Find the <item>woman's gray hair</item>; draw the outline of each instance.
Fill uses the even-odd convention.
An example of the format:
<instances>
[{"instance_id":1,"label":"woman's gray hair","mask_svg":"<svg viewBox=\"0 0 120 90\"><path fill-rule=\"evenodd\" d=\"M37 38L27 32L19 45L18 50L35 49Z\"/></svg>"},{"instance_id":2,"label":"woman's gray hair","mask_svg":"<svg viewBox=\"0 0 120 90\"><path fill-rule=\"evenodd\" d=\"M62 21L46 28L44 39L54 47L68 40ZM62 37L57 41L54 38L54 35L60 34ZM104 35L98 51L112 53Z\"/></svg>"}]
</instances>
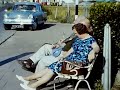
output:
<instances>
[{"instance_id":1,"label":"woman's gray hair","mask_svg":"<svg viewBox=\"0 0 120 90\"><path fill-rule=\"evenodd\" d=\"M73 23L74 25L80 23L84 24L87 28L88 32L93 32L92 27L91 27L89 19L86 18L88 17L83 16L79 16L78 19L77 17Z\"/></svg>"}]
</instances>

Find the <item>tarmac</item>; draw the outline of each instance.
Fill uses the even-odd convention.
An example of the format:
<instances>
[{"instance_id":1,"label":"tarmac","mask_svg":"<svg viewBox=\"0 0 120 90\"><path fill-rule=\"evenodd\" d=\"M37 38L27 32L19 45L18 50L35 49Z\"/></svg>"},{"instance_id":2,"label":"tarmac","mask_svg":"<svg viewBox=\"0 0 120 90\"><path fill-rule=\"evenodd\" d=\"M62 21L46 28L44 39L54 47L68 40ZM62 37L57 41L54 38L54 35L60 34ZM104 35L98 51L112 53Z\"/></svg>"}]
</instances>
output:
<instances>
[{"instance_id":1,"label":"tarmac","mask_svg":"<svg viewBox=\"0 0 120 90\"><path fill-rule=\"evenodd\" d=\"M16 33L16 30L9 30L7 31L4 30L0 31L0 45L3 43Z\"/></svg>"}]
</instances>

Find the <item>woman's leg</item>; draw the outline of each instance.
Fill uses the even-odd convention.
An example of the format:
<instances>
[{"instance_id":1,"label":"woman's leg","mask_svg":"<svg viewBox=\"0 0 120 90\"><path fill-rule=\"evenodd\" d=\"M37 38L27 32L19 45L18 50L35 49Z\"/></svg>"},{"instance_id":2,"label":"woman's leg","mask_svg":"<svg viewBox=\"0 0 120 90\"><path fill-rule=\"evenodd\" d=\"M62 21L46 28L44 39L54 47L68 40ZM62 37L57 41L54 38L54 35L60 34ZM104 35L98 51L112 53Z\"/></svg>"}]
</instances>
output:
<instances>
[{"instance_id":1,"label":"woman's leg","mask_svg":"<svg viewBox=\"0 0 120 90\"><path fill-rule=\"evenodd\" d=\"M54 74L54 72L50 69L47 68L46 70L46 74L45 72L44 74L41 78L37 79L39 80L29 85L28 86L32 88L36 88L41 85L47 82L51 79Z\"/></svg>"},{"instance_id":2,"label":"woman's leg","mask_svg":"<svg viewBox=\"0 0 120 90\"><path fill-rule=\"evenodd\" d=\"M22 78L26 80L29 81L43 77L48 71L48 68L47 68L43 70L38 72L26 77L24 77Z\"/></svg>"},{"instance_id":3,"label":"woman's leg","mask_svg":"<svg viewBox=\"0 0 120 90\"><path fill-rule=\"evenodd\" d=\"M35 64L44 56L53 54L52 53L52 45L50 44L46 44L42 46L37 52L33 54L30 58L34 63Z\"/></svg>"}]
</instances>

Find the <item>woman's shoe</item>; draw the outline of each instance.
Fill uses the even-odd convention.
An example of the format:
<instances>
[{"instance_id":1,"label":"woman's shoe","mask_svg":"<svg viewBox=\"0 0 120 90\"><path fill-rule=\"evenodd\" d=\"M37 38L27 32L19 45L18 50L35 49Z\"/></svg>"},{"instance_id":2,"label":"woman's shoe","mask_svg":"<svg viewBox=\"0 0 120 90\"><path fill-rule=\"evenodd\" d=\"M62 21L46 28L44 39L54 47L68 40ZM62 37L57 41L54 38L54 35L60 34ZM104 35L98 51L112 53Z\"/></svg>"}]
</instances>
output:
<instances>
[{"instance_id":1,"label":"woman's shoe","mask_svg":"<svg viewBox=\"0 0 120 90\"><path fill-rule=\"evenodd\" d=\"M20 84L21 87L26 90L36 90L36 88L32 88L28 86L25 84Z\"/></svg>"},{"instance_id":2,"label":"woman's shoe","mask_svg":"<svg viewBox=\"0 0 120 90\"><path fill-rule=\"evenodd\" d=\"M16 78L21 81L25 84L27 84L25 85L29 84L29 81L25 80L22 76L16 75Z\"/></svg>"}]
</instances>

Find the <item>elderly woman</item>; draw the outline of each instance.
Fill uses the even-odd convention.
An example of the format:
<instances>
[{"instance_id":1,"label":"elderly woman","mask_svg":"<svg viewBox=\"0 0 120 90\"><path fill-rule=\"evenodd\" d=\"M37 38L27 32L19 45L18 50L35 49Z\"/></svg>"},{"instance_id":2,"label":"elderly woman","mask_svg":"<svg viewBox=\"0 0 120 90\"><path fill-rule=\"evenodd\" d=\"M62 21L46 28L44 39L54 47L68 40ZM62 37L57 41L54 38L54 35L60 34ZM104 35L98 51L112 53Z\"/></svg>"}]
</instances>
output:
<instances>
[{"instance_id":1,"label":"elderly woman","mask_svg":"<svg viewBox=\"0 0 120 90\"><path fill-rule=\"evenodd\" d=\"M99 47L96 42L94 38L90 35L89 36L87 28L84 24L80 23L77 23L79 24L75 24L72 28L73 32L75 33L77 37L74 40L72 44L72 45L71 49L67 52L62 52L63 55L62 58L65 58L67 61L74 62L81 64L81 66L84 66L90 63L93 58L94 60L95 54L96 53L100 52L99 51ZM55 62L53 63L43 70L39 72L29 76L25 77L20 76L16 75L16 77L20 80L24 82L24 84L20 84L20 86L27 90L36 90L36 86L37 87L49 81L54 74L55 74L55 70L54 66L55 66L57 62ZM61 71L62 64L58 64L60 65L57 65L57 70L60 71ZM33 80L36 79L37 81L31 84L29 84L29 81Z\"/></svg>"}]
</instances>

